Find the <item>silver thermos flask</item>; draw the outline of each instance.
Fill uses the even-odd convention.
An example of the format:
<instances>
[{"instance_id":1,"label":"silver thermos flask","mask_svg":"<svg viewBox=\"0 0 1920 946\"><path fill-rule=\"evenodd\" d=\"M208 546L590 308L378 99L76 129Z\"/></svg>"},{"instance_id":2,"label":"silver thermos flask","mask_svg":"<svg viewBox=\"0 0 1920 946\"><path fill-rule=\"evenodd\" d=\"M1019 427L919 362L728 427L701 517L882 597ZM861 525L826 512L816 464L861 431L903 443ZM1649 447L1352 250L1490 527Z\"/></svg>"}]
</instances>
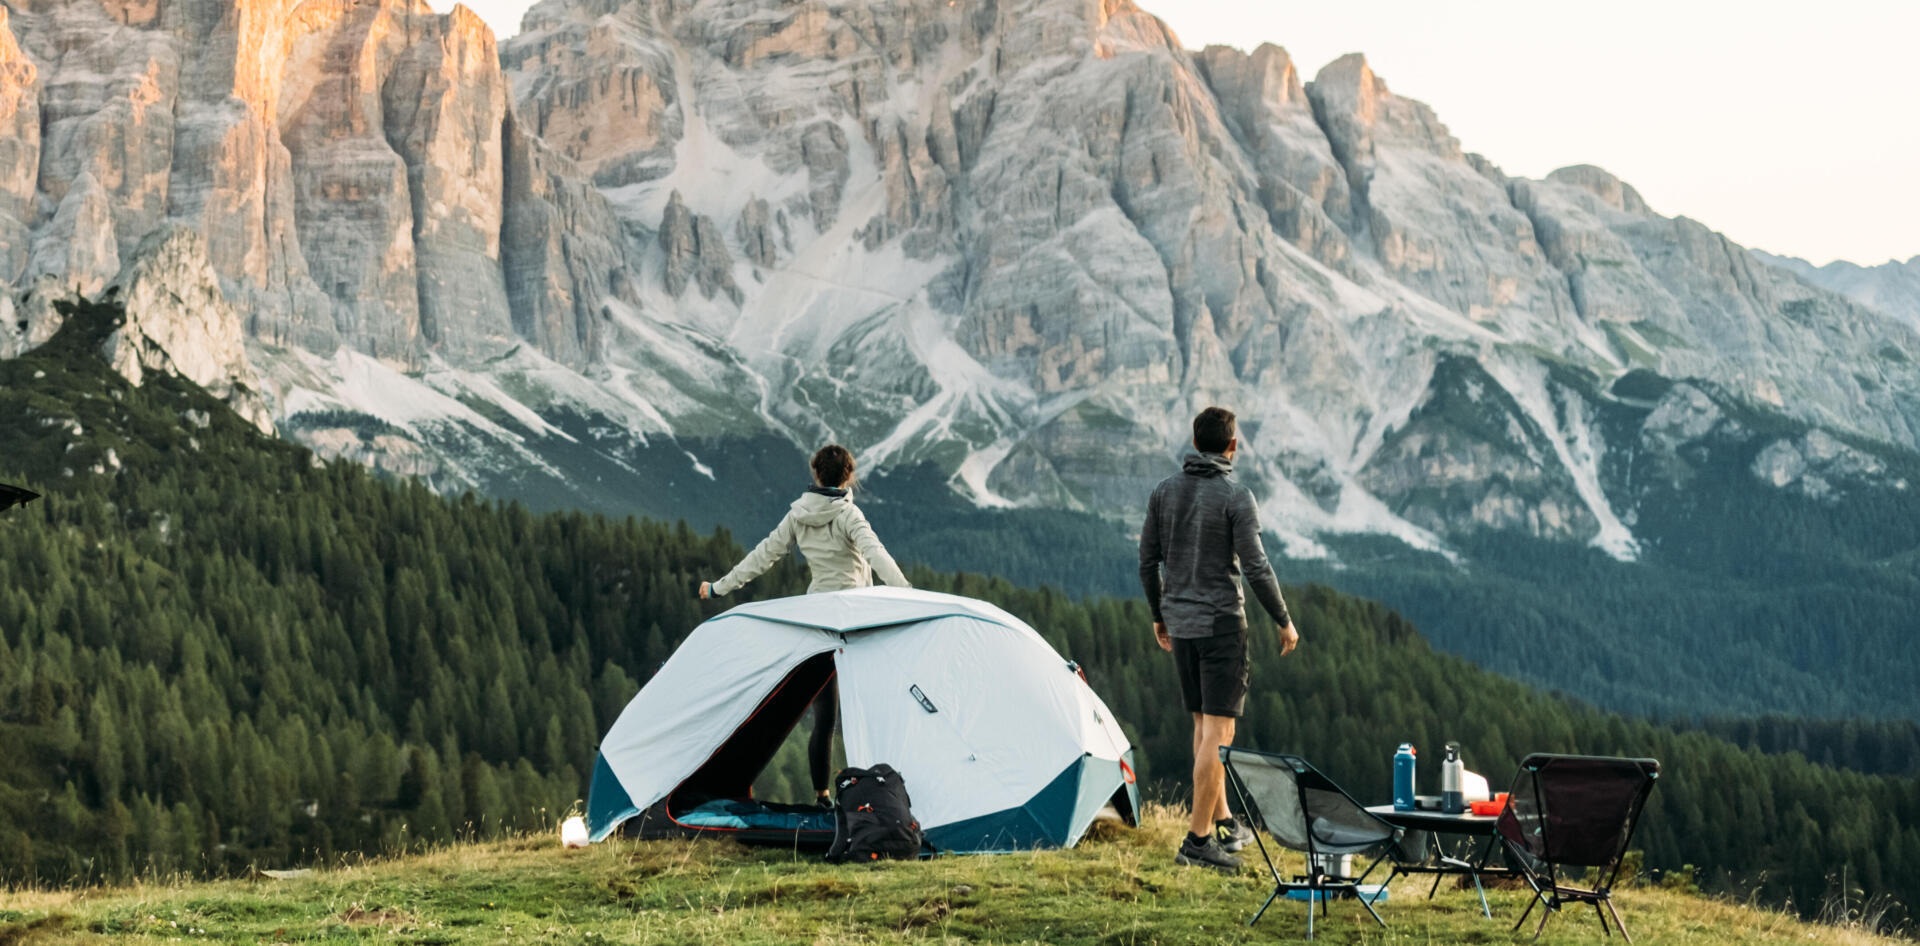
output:
<instances>
[{"instance_id":1,"label":"silver thermos flask","mask_svg":"<svg viewBox=\"0 0 1920 946\"><path fill-rule=\"evenodd\" d=\"M1459 814L1465 810L1463 790L1464 774L1464 765L1460 756L1460 745L1456 742L1447 742L1445 746L1445 752L1442 764L1442 811L1448 814Z\"/></svg>"}]
</instances>

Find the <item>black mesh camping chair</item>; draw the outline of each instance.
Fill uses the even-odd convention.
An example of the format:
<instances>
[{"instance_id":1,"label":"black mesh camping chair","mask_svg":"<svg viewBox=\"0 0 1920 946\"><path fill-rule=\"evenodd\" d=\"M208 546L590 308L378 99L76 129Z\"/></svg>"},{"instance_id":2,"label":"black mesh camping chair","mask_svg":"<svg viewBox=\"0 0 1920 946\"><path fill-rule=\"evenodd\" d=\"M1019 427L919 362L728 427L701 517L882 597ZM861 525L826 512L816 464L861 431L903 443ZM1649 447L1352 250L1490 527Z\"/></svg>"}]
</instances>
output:
<instances>
[{"instance_id":1,"label":"black mesh camping chair","mask_svg":"<svg viewBox=\"0 0 1920 946\"><path fill-rule=\"evenodd\" d=\"M1649 759L1533 754L1524 759L1511 787L1509 803L1496 826L1515 863L1536 894L1513 929L1519 930L1535 906L1545 906L1534 936L1537 940L1549 916L1566 903L1593 903L1603 930L1610 936L1608 913L1628 943L1632 941L1611 899L1611 891L1638 820L1659 773L1659 762ZM1593 886L1583 887L1568 882L1565 868L1593 868Z\"/></svg>"},{"instance_id":2,"label":"black mesh camping chair","mask_svg":"<svg viewBox=\"0 0 1920 946\"><path fill-rule=\"evenodd\" d=\"M1336 894L1353 893L1381 927L1386 925L1359 887L1385 857L1377 858L1357 880L1326 875L1320 855L1361 855L1378 851L1397 839L1397 830L1367 810L1303 758L1284 754L1271 754L1223 746L1219 749L1228 780L1248 824L1255 828L1255 840L1275 882L1275 890L1248 923L1252 927L1277 898L1293 889L1311 891L1307 910L1309 940L1313 938L1314 904L1319 903L1322 915L1328 914L1327 899ZM1308 874L1283 881L1259 833L1262 829L1284 846L1307 854Z\"/></svg>"}]
</instances>

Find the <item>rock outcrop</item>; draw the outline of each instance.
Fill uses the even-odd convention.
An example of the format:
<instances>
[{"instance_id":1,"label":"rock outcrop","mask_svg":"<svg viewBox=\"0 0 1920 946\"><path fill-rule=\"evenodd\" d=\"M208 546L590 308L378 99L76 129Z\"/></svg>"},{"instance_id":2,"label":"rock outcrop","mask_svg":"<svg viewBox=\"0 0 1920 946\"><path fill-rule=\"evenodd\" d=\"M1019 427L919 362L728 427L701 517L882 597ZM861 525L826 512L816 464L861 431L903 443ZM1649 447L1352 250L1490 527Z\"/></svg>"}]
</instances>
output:
<instances>
[{"instance_id":1,"label":"rock outcrop","mask_svg":"<svg viewBox=\"0 0 1920 946\"><path fill-rule=\"evenodd\" d=\"M585 181L571 163L522 130L511 113L503 125L505 184L501 245L502 265L514 332L562 364L580 368L596 361L601 352L608 302L634 299L631 277L634 250L607 201Z\"/></svg>"},{"instance_id":2,"label":"rock outcrop","mask_svg":"<svg viewBox=\"0 0 1920 946\"><path fill-rule=\"evenodd\" d=\"M677 297L684 293L690 282L697 284L702 295L710 299L720 292L738 304L743 296L732 278L732 262L719 229L711 218L689 212L677 191L671 195L659 227L659 242L666 259L662 277L667 292Z\"/></svg>"},{"instance_id":3,"label":"rock outcrop","mask_svg":"<svg viewBox=\"0 0 1920 946\"><path fill-rule=\"evenodd\" d=\"M1351 276L1357 274L1346 232L1354 228L1351 188L1325 134L1321 132L1292 59L1281 47L1263 43L1250 55L1226 46L1209 46L1195 58L1220 103L1224 119L1254 164L1261 203L1266 206L1274 229L1326 265Z\"/></svg>"},{"instance_id":4,"label":"rock outcrop","mask_svg":"<svg viewBox=\"0 0 1920 946\"><path fill-rule=\"evenodd\" d=\"M140 385L150 371L174 372L232 405L237 412L268 434L275 429L260 379L248 357L240 318L227 302L198 231L178 226L151 233L136 249L133 262L118 275L109 291L116 293L126 312L126 321L103 342L108 362L133 384Z\"/></svg>"},{"instance_id":5,"label":"rock outcrop","mask_svg":"<svg viewBox=\"0 0 1920 946\"><path fill-rule=\"evenodd\" d=\"M664 28L657 19L604 16L592 5L572 8L541 5L528 12L519 38L502 51L502 64L516 76L516 97L528 134L550 144L596 183L610 188L657 178L672 170L674 149L683 135L685 118L670 46L658 43Z\"/></svg>"}]
</instances>

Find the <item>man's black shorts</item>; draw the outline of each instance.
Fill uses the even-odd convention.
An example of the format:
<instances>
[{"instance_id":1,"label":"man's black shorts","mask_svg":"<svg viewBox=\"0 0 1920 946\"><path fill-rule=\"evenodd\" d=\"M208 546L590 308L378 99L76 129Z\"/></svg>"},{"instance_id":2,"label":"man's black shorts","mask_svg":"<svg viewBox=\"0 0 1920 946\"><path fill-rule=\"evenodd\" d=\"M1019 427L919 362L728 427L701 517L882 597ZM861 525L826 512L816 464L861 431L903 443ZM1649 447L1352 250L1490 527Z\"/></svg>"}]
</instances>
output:
<instances>
[{"instance_id":1,"label":"man's black shorts","mask_svg":"<svg viewBox=\"0 0 1920 946\"><path fill-rule=\"evenodd\" d=\"M1172 638L1172 652L1183 698L1188 712L1217 716L1239 718L1242 714L1249 681L1248 646L1247 630L1243 627L1237 631L1201 638Z\"/></svg>"}]
</instances>

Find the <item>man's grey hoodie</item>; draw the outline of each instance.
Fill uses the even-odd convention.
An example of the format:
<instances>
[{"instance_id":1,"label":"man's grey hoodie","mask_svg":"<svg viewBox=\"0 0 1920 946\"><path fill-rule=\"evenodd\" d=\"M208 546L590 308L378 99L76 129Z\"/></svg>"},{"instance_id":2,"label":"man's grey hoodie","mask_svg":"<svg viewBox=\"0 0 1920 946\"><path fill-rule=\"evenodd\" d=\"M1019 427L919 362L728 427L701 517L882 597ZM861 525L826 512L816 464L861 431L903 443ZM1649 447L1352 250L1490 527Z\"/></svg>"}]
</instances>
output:
<instances>
[{"instance_id":1,"label":"man's grey hoodie","mask_svg":"<svg viewBox=\"0 0 1920 946\"><path fill-rule=\"evenodd\" d=\"M814 486L794 502L778 527L726 575L711 585L713 595L725 595L761 575L784 556L796 542L809 567L812 581L807 592L815 593L870 586L876 573L884 584L907 587L908 581L875 534L848 491Z\"/></svg>"},{"instance_id":2,"label":"man's grey hoodie","mask_svg":"<svg viewBox=\"0 0 1920 946\"><path fill-rule=\"evenodd\" d=\"M1236 578L1243 574L1249 587L1278 625L1284 626L1291 621L1280 588L1263 548L1257 507L1251 492L1232 477L1232 461L1221 454L1188 453L1181 472L1161 482L1151 496L1140 539L1139 566L1142 586L1156 622L1164 623L1173 638L1199 638L1240 631L1245 625L1243 592Z\"/></svg>"}]
</instances>

